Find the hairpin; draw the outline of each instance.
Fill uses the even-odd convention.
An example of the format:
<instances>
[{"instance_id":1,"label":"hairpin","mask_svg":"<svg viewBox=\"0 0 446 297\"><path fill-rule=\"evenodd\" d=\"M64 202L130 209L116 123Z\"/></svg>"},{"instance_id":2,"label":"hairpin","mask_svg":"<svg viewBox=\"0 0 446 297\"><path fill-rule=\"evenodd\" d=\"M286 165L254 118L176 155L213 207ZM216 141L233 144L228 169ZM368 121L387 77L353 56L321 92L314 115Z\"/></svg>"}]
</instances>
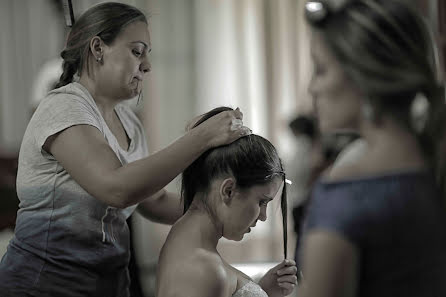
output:
<instances>
[{"instance_id":1,"label":"hairpin","mask_svg":"<svg viewBox=\"0 0 446 297\"><path fill-rule=\"evenodd\" d=\"M71 0L63 0L62 5L63 3L63 7L66 24L68 27L72 27L73 26L75 21L74 19L74 15L73 11L72 2Z\"/></svg>"}]
</instances>

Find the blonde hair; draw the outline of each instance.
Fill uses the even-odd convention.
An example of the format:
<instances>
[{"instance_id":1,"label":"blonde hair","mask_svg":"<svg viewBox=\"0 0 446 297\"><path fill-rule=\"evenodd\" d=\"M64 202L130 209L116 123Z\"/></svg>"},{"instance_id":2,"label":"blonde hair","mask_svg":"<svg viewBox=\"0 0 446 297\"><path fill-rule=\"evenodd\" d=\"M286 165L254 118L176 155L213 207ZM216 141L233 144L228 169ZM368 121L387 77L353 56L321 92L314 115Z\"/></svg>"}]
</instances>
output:
<instances>
[{"instance_id":1,"label":"blonde hair","mask_svg":"<svg viewBox=\"0 0 446 297\"><path fill-rule=\"evenodd\" d=\"M439 63L437 46L428 23L410 3L397 0L351 0L343 1L342 5L331 6L329 0L311 1L318 4L319 11L315 15L311 10L307 10L307 20L314 29L321 33L324 41L339 62L346 75L361 91L365 96L366 103L370 105L378 119L384 113L391 116L404 125L417 136L427 156L431 158L431 163L437 173L439 180L443 180L446 165L443 156L442 142L446 112L444 97L444 86L441 80L442 72ZM411 109L415 98L422 93L429 105L426 123L422 129L417 129L411 118Z\"/></svg>"}]
</instances>

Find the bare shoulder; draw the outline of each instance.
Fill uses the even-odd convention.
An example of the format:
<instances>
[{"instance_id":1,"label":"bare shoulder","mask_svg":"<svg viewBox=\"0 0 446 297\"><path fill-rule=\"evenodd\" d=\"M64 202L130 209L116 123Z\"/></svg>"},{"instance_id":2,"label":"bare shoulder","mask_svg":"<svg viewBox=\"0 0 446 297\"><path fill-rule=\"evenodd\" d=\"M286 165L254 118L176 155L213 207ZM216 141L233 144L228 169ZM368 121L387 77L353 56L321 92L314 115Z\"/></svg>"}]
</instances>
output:
<instances>
[{"instance_id":1,"label":"bare shoulder","mask_svg":"<svg viewBox=\"0 0 446 297\"><path fill-rule=\"evenodd\" d=\"M324 175L324 179L328 181L334 182L338 181L347 180L357 177L363 174L364 174L363 170L359 165L353 164L349 164L351 165L335 166L331 167Z\"/></svg>"},{"instance_id":2,"label":"bare shoulder","mask_svg":"<svg viewBox=\"0 0 446 297\"><path fill-rule=\"evenodd\" d=\"M334 163L325 174L326 179L330 181L335 181L353 178L359 175L364 174L364 170L367 166L366 161L367 159L363 156L367 155L367 146L364 140L360 139L357 139L342 150L336 159Z\"/></svg>"},{"instance_id":3,"label":"bare shoulder","mask_svg":"<svg viewBox=\"0 0 446 297\"><path fill-rule=\"evenodd\" d=\"M396 138L385 142L375 143L372 147L362 140L356 141L343 150L340 155L331 168L326 176L328 181L348 180L357 178L372 177L408 171L418 170L426 168L426 161L421 151L415 145L411 145L406 142L399 143L399 137L394 137Z\"/></svg>"},{"instance_id":4,"label":"bare shoulder","mask_svg":"<svg viewBox=\"0 0 446 297\"><path fill-rule=\"evenodd\" d=\"M181 271L180 282L183 289L183 296L190 296L203 297L207 296L226 297L231 296L230 283L230 278L222 260L218 254L202 249L196 249L189 255L189 259L183 263L184 265Z\"/></svg>"},{"instance_id":5,"label":"bare shoulder","mask_svg":"<svg viewBox=\"0 0 446 297\"><path fill-rule=\"evenodd\" d=\"M228 296L229 290L228 274L226 270L222 260L219 255L207 251L203 249L199 249L194 253L193 257L196 261L195 269L197 273L197 277L195 279L198 288L203 288L203 296Z\"/></svg>"}]
</instances>

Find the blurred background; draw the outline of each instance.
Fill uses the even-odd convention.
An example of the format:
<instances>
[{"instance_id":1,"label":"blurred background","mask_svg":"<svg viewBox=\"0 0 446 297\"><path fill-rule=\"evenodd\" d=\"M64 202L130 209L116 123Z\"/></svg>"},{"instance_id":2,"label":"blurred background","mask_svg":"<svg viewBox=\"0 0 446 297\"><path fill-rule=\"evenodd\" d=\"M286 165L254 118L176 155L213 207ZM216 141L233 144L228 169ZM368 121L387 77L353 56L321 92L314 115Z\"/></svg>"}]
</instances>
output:
<instances>
[{"instance_id":1,"label":"blurred background","mask_svg":"<svg viewBox=\"0 0 446 297\"><path fill-rule=\"evenodd\" d=\"M244 122L256 133L269 139L278 149L293 183L289 188L289 206L295 206L303 170L308 167L302 145L288 125L299 115L312 115L312 102L306 90L312 71L309 49L309 33L303 20L303 0L128 0L122 2L136 6L149 16L152 45L151 61L153 69L145 83L143 100L137 105L135 99L129 102L141 118L145 126L151 152L159 150L183 134L188 120L217 106L240 107L244 114ZM0 0L0 220L0 257L4 252L13 230L18 202L15 192L15 178L17 157L22 137L33 111L52 83L60 74L59 54L63 48L67 31L61 1L57 0ZM220 241L220 250L226 261L242 266L249 275L258 272L270 264L283 258L280 204L271 204L268 221L260 224L241 242ZM170 226L152 223L135 214L133 231L137 262L141 273L141 281L146 296L152 296L157 258ZM432 24L444 54L445 48L445 26L446 6L443 0L406 0L418 6ZM75 17L93 5L104 1L86 0L72 0ZM288 256L293 258L295 241L290 214ZM178 178L167 187L178 192L180 184Z\"/></svg>"}]
</instances>

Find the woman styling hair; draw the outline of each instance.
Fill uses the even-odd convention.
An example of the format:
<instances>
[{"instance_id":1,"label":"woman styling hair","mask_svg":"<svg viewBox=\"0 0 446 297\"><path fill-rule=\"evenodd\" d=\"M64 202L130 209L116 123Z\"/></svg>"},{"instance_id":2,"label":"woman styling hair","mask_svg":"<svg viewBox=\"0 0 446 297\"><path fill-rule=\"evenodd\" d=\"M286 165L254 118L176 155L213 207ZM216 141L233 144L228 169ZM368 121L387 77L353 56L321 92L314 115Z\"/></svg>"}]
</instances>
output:
<instances>
[{"instance_id":1,"label":"woman styling hair","mask_svg":"<svg viewBox=\"0 0 446 297\"><path fill-rule=\"evenodd\" d=\"M17 193L20 201L15 234L0 265L0 291L2 296L129 296L128 262L129 258L129 233L126 220L137 207L148 219L171 224L182 215L182 208L178 194L166 192L163 188L204 152L213 147L230 143L240 137L250 133L242 124L242 113L238 110L224 112L190 131L164 149L149 156L143 126L130 108L121 103L140 94L143 80L151 68L149 57L151 42L146 17L138 9L125 4L109 2L90 7L74 24L68 36L66 47L62 52L63 72L56 88L39 105L26 130L20 150L17 181ZM73 82L74 74L79 75L79 81Z\"/></svg>"}]
</instances>

